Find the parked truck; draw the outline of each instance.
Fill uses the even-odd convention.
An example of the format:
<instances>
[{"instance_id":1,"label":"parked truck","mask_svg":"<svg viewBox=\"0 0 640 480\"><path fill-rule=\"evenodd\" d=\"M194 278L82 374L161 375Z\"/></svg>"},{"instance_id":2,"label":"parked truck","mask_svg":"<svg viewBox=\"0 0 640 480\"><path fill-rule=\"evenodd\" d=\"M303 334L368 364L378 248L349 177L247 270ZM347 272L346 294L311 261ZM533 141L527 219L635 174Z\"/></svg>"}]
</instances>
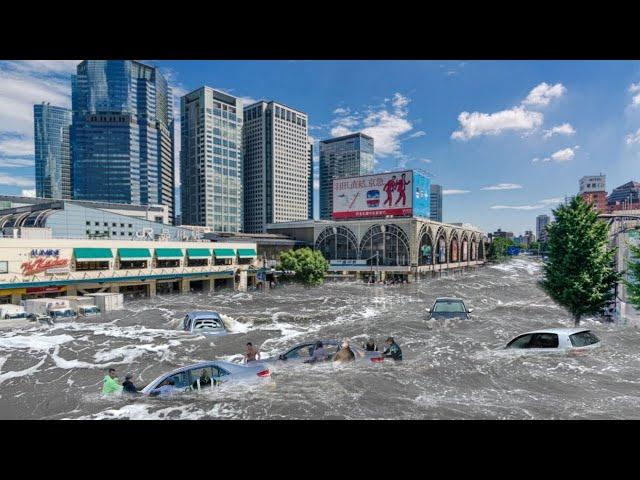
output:
<instances>
[{"instance_id":1,"label":"parked truck","mask_svg":"<svg viewBox=\"0 0 640 480\"><path fill-rule=\"evenodd\" d=\"M96 307L95 298L90 296L65 296L63 297L59 297L59 300L65 300L69 302L70 308L76 311L78 316L93 316L101 314L101 310L97 305Z\"/></svg>"},{"instance_id":2,"label":"parked truck","mask_svg":"<svg viewBox=\"0 0 640 480\"><path fill-rule=\"evenodd\" d=\"M88 294L85 296L94 298L95 302L95 305L99 308L102 313L123 309L124 299L123 294L117 293L104 292L102 293L94 293Z\"/></svg>"},{"instance_id":3,"label":"parked truck","mask_svg":"<svg viewBox=\"0 0 640 480\"><path fill-rule=\"evenodd\" d=\"M30 299L25 301L25 308L27 315L36 318L37 316L48 315L54 322L74 319L77 315L76 311L71 308L68 300L64 300L53 298L43 298L39 299Z\"/></svg>"},{"instance_id":4,"label":"parked truck","mask_svg":"<svg viewBox=\"0 0 640 480\"><path fill-rule=\"evenodd\" d=\"M26 318L27 314L24 307L22 306L10 304L4 304L0 306L0 319L19 319Z\"/></svg>"}]
</instances>

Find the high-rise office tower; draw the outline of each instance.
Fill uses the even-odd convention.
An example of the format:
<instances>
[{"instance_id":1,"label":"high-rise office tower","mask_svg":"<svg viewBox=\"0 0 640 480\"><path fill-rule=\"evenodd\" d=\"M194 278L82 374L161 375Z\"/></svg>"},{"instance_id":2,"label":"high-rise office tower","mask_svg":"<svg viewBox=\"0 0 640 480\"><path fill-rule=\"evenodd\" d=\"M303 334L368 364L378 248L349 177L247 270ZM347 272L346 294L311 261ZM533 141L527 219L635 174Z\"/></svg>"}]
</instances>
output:
<instances>
[{"instance_id":1,"label":"high-rise office tower","mask_svg":"<svg viewBox=\"0 0 640 480\"><path fill-rule=\"evenodd\" d=\"M357 133L320 141L319 161L320 187L319 197L320 219L331 219L333 211L333 180L344 177L364 175L373 173L374 157L374 142L373 138L362 133Z\"/></svg>"},{"instance_id":2,"label":"high-rise office tower","mask_svg":"<svg viewBox=\"0 0 640 480\"><path fill-rule=\"evenodd\" d=\"M62 107L52 106L47 103L34 105L34 132L35 148L36 196L42 198L67 199L72 198L71 173L70 131L71 127L71 110Z\"/></svg>"},{"instance_id":3,"label":"high-rise office tower","mask_svg":"<svg viewBox=\"0 0 640 480\"><path fill-rule=\"evenodd\" d=\"M547 215L543 214L536 217L536 236L541 243L547 243L547 227L551 218Z\"/></svg>"},{"instance_id":4,"label":"high-rise office tower","mask_svg":"<svg viewBox=\"0 0 640 480\"><path fill-rule=\"evenodd\" d=\"M314 203L314 188L313 159L313 141L309 138L309 159L308 157L310 176L309 174L308 199L308 219L313 219Z\"/></svg>"},{"instance_id":5,"label":"high-rise office tower","mask_svg":"<svg viewBox=\"0 0 640 480\"><path fill-rule=\"evenodd\" d=\"M73 198L77 199L132 204L167 204L172 220L174 216L173 106L171 90L162 74L156 68L131 60L85 60L78 65L76 75L72 76L72 98L73 120L71 133Z\"/></svg>"},{"instance_id":6,"label":"high-rise office tower","mask_svg":"<svg viewBox=\"0 0 640 480\"><path fill-rule=\"evenodd\" d=\"M430 188L430 219L438 222L442 222L442 205L443 201L442 188L441 186L436 184L432 184Z\"/></svg>"},{"instance_id":7,"label":"high-rise office tower","mask_svg":"<svg viewBox=\"0 0 640 480\"><path fill-rule=\"evenodd\" d=\"M244 108L243 150L244 156L244 231L254 233L264 233L266 224L290 221L309 219L310 201L313 190L312 154L309 147L308 127L306 114L279 103L261 101Z\"/></svg>"},{"instance_id":8,"label":"high-rise office tower","mask_svg":"<svg viewBox=\"0 0 640 480\"><path fill-rule=\"evenodd\" d=\"M181 97L181 221L183 225L197 225L210 227L219 232L242 232L242 183L243 161L242 143L243 111L242 101L234 96L204 86Z\"/></svg>"}]
</instances>

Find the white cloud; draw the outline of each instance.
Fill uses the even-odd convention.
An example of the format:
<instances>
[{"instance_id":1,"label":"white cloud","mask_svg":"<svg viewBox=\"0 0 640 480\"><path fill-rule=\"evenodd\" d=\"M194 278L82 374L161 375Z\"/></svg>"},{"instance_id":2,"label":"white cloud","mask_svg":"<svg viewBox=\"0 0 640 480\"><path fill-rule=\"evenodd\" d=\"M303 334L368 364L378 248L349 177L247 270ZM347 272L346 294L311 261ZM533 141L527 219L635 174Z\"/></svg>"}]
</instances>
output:
<instances>
[{"instance_id":1,"label":"white cloud","mask_svg":"<svg viewBox=\"0 0 640 480\"><path fill-rule=\"evenodd\" d=\"M564 162L572 160L575 155L575 150L569 147L564 149L556 151L551 156L551 160L558 162Z\"/></svg>"},{"instance_id":2,"label":"white cloud","mask_svg":"<svg viewBox=\"0 0 640 480\"><path fill-rule=\"evenodd\" d=\"M511 190L524 188L521 185L512 183L499 183L499 184L486 187L482 187L481 190L491 190L489 191L498 190Z\"/></svg>"},{"instance_id":3,"label":"white cloud","mask_svg":"<svg viewBox=\"0 0 640 480\"><path fill-rule=\"evenodd\" d=\"M368 107L364 116L345 108L336 109L339 116L332 121L331 135L335 137L346 135L359 131L374 138L374 147L376 156L386 157L392 155L397 156L401 155L401 138L413 129L412 123L407 119L408 113L409 98L399 93L395 93L391 99L387 99L382 105ZM388 107L391 102L392 109Z\"/></svg>"},{"instance_id":4,"label":"white cloud","mask_svg":"<svg viewBox=\"0 0 640 480\"><path fill-rule=\"evenodd\" d=\"M471 192L469 190L453 189L446 189L442 191L443 196L444 195L453 195L466 194Z\"/></svg>"},{"instance_id":5,"label":"white cloud","mask_svg":"<svg viewBox=\"0 0 640 480\"><path fill-rule=\"evenodd\" d=\"M23 189L21 193L21 196L26 197L35 197L36 195L36 190L34 189L27 190Z\"/></svg>"},{"instance_id":6,"label":"white cloud","mask_svg":"<svg viewBox=\"0 0 640 480\"><path fill-rule=\"evenodd\" d=\"M637 107L640 106L640 94L638 94L634 96L632 100L632 105L633 107Z\"/></svg>"},{"instance_id":7,"label":"white cloud","mask_svg":"<svg viewBox=\"0 0 640 480\"><path fill-rule=\"evenodd\" d=\"M537 158L533 158L531 161L532 163L536 163L541 161L540 158L536 157Z\"/></svg>"},{"instance_id":8,"label":"white cloud","mask_svg":"<svg viewBox=\"0 0 640 480\"><path fill-rule=\"evenodd\" d=\"M628 91L632 93L639 92L640 90L640 82L634 84L632 83L629 88Z\"/></svg>"},{"instance_id":9,"label":"white cloud","mask_svg":"<svg viewBox=\"0 0 640 480\"><path fill-rule=\"evenodd\" d=\"M12 136L4 138L0 137L0 155L17 155L19 156L34 155L34 144L33 137L29 138Z\"/></svg>"},{"instance_id":10,"label":"white cloud","mask_svg":"<svg viewBox=\"0 0 640 480\"><path fill-rule=\"evenodd\" d=\"M563 123L565 124L558 125L548 130L545 130L544 138L551 138L554 134L569 135L574 135L576 132L574 128L568 123Z\"/></svg>"},{"instance_id":11,"label":"white cloud","mask_svg":"<svg viewBox=\"0 0 640 480\"><path fill-rule=\"evenodd\" d=\"M75 74L77 70L77 66L82 60L22 60L20 61L10 61L6 62L8 67L17 71L33 74Z\"/></svg>"},{"instance_id":12,"label":"white cloud","mask_svg":"<svg viewBox=\"0 0 640 480\"><path fill-rule=\"evenodd\" d=\"M34 160L30 159L20 159L4 158L0 158L0 167L23 168L30 167L34 167Z\"/></svg>"},{"instance_id":13,"label":"white cloud","mask_svg":"<svg viewBox=\"0 0 640 480\"><path fill-rule=\"evenodd\" d=\"M421 162L429 164L433 162L431 161L433 160L426 158L418 160L421 161Z\"/></svg>"},{"instance_id":14,"label":"white cloud","mask_svg":"<svg viewBox=\"0 0 640 480\"><path fill-rule=\"evenodd\" d=\"M540 200L534 204L520 205L494 205L489 208L492 209L500 209L523 210L532 210L539 209L547 207L561 203L564 200L561 198L550 198L546 199Z\"/></svg>"},{"instance_id":15,"label":"white cloud","mask_svg":"<svg viewBox=\"0 0 640 480\"><path fill-rule=\"evenodd\" d=\"M348 114L350 111L350 109L348 108L338 107L332 112L337 115Z\"/></svg>"},{"instance_id":16,"label":"white cloud","mask_svg":"<svg viewBox=\"0 0 640 480\"><path fill-rule=\"evenodd\" d=\"M478 112L463 112L457 117L460 123L461 129L452 133L451 138L458 140L468 140L475 137L483 135L496 135L508 130L516 130L529 132L539 127L543 122L544 117L542 113L538 112L528 111L522 106L489 114Z\"/></svg>"},{"instance_id":17,"label":"white cloud","mask_svg":"<svg viewBox=\"0 0 640 480\"><path fill-rule=\"evenodd\" d=\"M258 100L248 96L244 96L246 97L239 97L243 104L243 108L245 106L248 106L254 104L258 102Z\"/></svg>"},{"instance_id":18,"label":"white cloud","mask_svg":"<svg viewBox=\"0 0 640 480\"><path fill-rule=\"evenodd\" d=\"M6 185L22 187L32 187L36 184L33 178L21 177L10 175L4 173L0 173L0 185Z\"/></svg>"},{"instance_id":19,"label":"white cloud","mask_svg":"<svg viewBox=\"0 0 640 480\"><path fill-rule=\"evenodd\" d=\"M418 138L426 135L426 132L422 131L418 131L412 134L407 137L409 139Z\"/></svg>"},{"instance_id":20,"label":"white cloud","mask_svg":"<svg viewBox=\"0 0 640 480\"><path fill-rule=\"evenodd\" d=\"M560 98L567 90L560 82L552 86L544 82L533 88L529 94L523 102L524 105L541 106L546 106L555 98Z\"/></svg>"},{"instance_id":21,"label":"white cloud","mask_svg":"<svg viewBox=\"0 0 640 480\"><path fill-rule=\"evenodd\" d=\"M639 129L634 133L628 134L626 137L626 144L629 145L633 144L640 143L640 129Z\"/></svg>"}]
</instances>

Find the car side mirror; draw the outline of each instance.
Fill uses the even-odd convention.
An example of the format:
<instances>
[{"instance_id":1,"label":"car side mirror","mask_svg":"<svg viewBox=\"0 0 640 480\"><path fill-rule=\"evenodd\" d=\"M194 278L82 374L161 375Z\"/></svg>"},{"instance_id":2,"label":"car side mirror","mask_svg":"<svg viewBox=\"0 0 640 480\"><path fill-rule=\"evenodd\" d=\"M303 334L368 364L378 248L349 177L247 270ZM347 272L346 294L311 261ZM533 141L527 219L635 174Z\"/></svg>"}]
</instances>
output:
<instances>
[{"instance_id":1,"label":"car side mirror","mask_svg":"<svg viewBox=\"0 0 640 480\"><path fill-rule=\"evenodd\" d=\"M286 358L284 354L280 354L278 358L280 359L278 360L286 360Z\"/></svg>"},{"instance_id":2,"label":"car side mirror","mask_svg":"<svg viewBox=\"0 0 640 480\"><path fill-rule=\"evenodd\" d=\"M425 310L428 314L429 312L430 314L431 310L430 308L426 308Z\"/></svg>"},{"instance_id":3,"label":"car side mirror","mask_svg":"<svg viewBox=\"0 0 640 480\"><path fill-rule=\"evenodd\" d=\"M468 311L468 313L471 313L475 310L473 308L469 308Z\"/></svg>"}]
</instances>

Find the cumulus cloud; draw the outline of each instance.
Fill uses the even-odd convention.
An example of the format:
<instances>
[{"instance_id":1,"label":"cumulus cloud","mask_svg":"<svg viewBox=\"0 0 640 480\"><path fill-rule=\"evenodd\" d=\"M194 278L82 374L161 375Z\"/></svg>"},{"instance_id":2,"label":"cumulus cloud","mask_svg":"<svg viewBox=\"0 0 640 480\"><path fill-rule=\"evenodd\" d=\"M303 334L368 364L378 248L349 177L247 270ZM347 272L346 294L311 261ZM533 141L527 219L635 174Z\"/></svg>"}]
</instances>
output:
<instances>
[{"instance_id":1,"label":"cumulus cloud","mask_svg":"<svg viewBox=\"0 0 640 480\"><path fill-rule=\"evenodd\" d=\"M529 94L523 102L524 105L539 106L546 106L555 98L560 98L567 90L560 82L554 85L550 85L545 82L543 82L531 90Z\"/></svg>"},{"instance_id":2,"label":"cumulus cloud","mask_svg":"<svg viewBox=\"0 0 640 480\"><path fill-rule=\"evenodd\" d=\"M550 155L550 157L546 157L541 159L537 157L532 159L532 163L545 162L543 163L552 162L556 162L560 163L565 162L572 160L575 156L575 151L581 148L577 145L573 146L562 149L557 151Z\"/></svg>"},{"instance_id":3,"label":"cumulus cloud","mask_svg":"<svg viewBox=\"0 0 640 480\"><path fill-rule=\"evenodd\" d=\"M625 140L627 145L635 144L640 143L640 129L639 129L634 133L632 133L627 135Z\"/></svg>"},{"instance_id":4,"label":"cumulus cloud","mask_svg":"<svg viewBox=\"0 0 640 480\"><path fill-rule=\"evenodd\" d=\"M418 131L412 134L407 137L409 139L418 138L426 135L426 132L422 131Z\"/></svg>"},{"instance_id":5,"label":"cumulus cloud","mask_svg":"<svg viewBox=\"0 0 640 480\"><path fill-rule=\"evenodd\" d=\"M331 135L335 137L351 134L359 131L374 138L375 152L376 156L386 157L392 155L397 156L401 155L401 138L413 129L413 125L408 119L408 106L410 102L409 98L399 93L395 93L391 99L385 99L384 104L377 106L371 106L366 109L364 114L341 107L337 113L338 117L332 121Z\"/></svg>"},{"instance_id":6,"label":"cumulus cloud","mask_svg":"<svg viewBox=\"0 0 640 480\"><path fill-rule=\"evenodd\" d=\"M33 138L26 138L22 136L14 135L2 136L0 133L0 155L15 155L19 156L34 155L34 143Z\"/></svg>"},{"instance_id":7,"label":"cumulus cloud","mask_svg":"<svg viewBox=\"0 0 640 480\"><path fill-rule=\"evenodd\" d=\"M455 189L446 189L442 191L443 196L444 195L453 195L466 194L471 192L469 190Z\"/></svg>"},{"instance_id":8,"label":"cumulus cloud","mask_svg":"<svg viewBox=\"0 0 640 480\"><path fill-rule=\"evenodd\" d=\"M350 109L348 108L338 107L332 112L337 115L348 114L350 111Z\"/></svg>"},{"instance_id":9,"label":"cumulus cloud","mask_svg":"<svg viewBox=\"0 0 640 480\"><path fill-rule=\"evenodd\" d=\"M559 125L555 126L551 129L545 130L544 138L549 138L556 134L561 135L574 135L576 132L574 128L568 123L566 123Z\"/></svg>"},{"instance_id":10,"label":"cumulus cloud","mask_svg":"<svg viewBox=\"0 0 640 480\"><path fill-rule=\"evenodd\" d=\"M36 195L36 191L35 189L31 189L27 190L23 189L21 192L21 196L26 197L35 197Z\"/></svg>"},{"instance_id":11,"label":"cumulus cloud","mask_svg":"<svg viewBox=\"0 0 640 480\"><path fill-rule=\"evenodd\" d=\"M33 167L34 165L34 160L30 159L3 158L0 158L0 167L20 168Z\"/></svg>"},{"instance_id":12,"label":"cumulus cloud","mask_svg":"<svg viewBox=\"0 0 640 480\"><path fill-rule=\"evenodd\" d=\"M491 191L496 190L510 190L519 189L523 188L522 185L511 183L500 183L498 184L486 187L482 187L481 190L487 190Z\"/></svg>"},{"instance_id":13,"label":"cumulus cloud","mask_svg":"<svg viewBox=\"0 0 640 480\"><path fill-rule=\"evenodd\" d=\"M492 205L489 209L496 209L527 210L532 210L539 209L559 204L564 200L561 198L549 198L541 200L533 204L517 205Z\"/></svg>"},{"instance_id":14,"label":"cumulus cloud","mask_svg":"<svg viewBox=\"0 0 640 480\"><path fill-rule=\"evenodd\" d=\"M15 176L13 175L9 175L4 173L0 173L0 185L16 186L21 187L32 187L36 184L33 178Z\"/></svg>"},{"instance_id":15,"label":"cumulus cloud","mask_svg":"<svg viewBox=\"0 0 640 480\"><path fill-rule=\"evenodd\" d=\"M450 138L458 140L468 140L475 137L483 135L497 135L507 130L529 132L541 126L544 118L542 113L527 110L522 106L489 114L478 112L463 112L457 117L460 123L461 129L453 132Z\"/></svg>"}]
</instances>

